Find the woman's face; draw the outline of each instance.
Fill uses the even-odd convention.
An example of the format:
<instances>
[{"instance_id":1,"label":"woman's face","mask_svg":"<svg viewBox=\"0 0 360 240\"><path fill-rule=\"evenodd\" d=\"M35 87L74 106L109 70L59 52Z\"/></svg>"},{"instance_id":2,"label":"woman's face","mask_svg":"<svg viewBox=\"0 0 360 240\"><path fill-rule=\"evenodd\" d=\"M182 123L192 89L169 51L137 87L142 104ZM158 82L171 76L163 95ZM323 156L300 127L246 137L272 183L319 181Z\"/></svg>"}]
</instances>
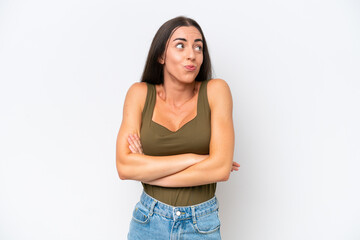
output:
<instances>
[{"instance_id":1,"label":"woman's face","mask_svg":"<svg viewBox=\"0 0 360 240\"><path fill-rule=\"evenodd\" d=\"M194 81L196 77L199 72L201 65L203 61L203 40L200 32L195 27L191 26L182 26L175 30L168 42L165 54L159 61L163 64L164 70L164 81L171 80L175 80L180 81L184 83L190 83Z\"/></svg>"}]
</instances>

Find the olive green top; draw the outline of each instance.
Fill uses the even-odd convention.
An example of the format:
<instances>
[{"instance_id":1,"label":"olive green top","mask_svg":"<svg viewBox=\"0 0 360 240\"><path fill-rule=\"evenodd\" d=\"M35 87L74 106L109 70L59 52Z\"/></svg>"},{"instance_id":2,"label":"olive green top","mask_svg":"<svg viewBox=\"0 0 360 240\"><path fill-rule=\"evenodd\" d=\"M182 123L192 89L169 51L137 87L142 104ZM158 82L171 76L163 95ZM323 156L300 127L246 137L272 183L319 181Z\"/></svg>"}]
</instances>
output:
<instances>
[{"instance_id":1,"label":"olive green top","mask_svg":"<svg viewBox=\"0 0 360 240\"><path fill-rule=\"evenodd\" d=\"M197 113L196 117L189 121L178 130L174 132L152 120L153 112L157 95L155 85L147 83L147 95L146 100L142 114L142 121L140 133L141 142L144 154L154 156L164 156L188 153L203 154L209 154L209 149L211 130L211 114L207 96L207 84L209 80L201 83L198 95L197 104ZM163 187L142 183L146 193L156 199L164 203L174 206L186 206L198 204L214 197L216 188L216 183L209 184L191 187Z\"/></svg>"}]
</instances>

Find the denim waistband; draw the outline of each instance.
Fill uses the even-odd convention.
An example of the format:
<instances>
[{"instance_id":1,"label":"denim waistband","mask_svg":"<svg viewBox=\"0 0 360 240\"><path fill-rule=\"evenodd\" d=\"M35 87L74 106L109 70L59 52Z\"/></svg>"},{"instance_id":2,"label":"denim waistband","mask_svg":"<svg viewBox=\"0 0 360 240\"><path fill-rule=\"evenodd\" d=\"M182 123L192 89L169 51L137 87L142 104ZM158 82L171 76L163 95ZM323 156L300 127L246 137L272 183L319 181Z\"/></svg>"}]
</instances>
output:
<instances>
[{"instance_id":1,"label":"denim waistband","mask_svg":"<svg viewBox=\"0 0 360 240\"><path fill-rule=\"evenodd\" d=\"M209 200L199 204L190 206L172 206L159 201L152 197L147 194L148 193L143 192L140 199L141 204L144 206L150 211L150 216L154 213L158 214L166 218L174 220L179 220L192 219L196 222L196 218L209 214L215 211L219 208L218 202L216 196L215 196Z\"/></svg>"}]
</instances>

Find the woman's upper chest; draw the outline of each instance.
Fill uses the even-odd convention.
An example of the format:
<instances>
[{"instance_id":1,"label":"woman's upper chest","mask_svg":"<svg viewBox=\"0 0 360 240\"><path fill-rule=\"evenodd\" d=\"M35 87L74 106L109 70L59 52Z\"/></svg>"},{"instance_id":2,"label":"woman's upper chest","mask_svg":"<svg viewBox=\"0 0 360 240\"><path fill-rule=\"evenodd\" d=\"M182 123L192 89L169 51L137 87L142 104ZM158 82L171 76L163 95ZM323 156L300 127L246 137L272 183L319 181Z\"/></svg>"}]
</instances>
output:
<instances>
[{"instance_id":1,"label":"woman's upper chest","mask_svg":"<svg viewBox=\"0 0 360 240\"><path fill-rule=\"evenodd\" d=\"M153 122L163 126L173 132L175 132L182 128L184 125L193 120L197 117L198 113L199 92L200 88L201 82L196 82L195 88L194 90L194 94L191 98L187 100L185 99L183 103L175 104L169 104L165 99L162 92L155 89L155 102L153 110L152 119Z\"/></svg>"},{"instance_id":2,"label":"woman's upper chest","mask_svg":"<svg viewBox=\"0 0 360 240\"><path fill-rule=\"evenodd\" d=\"M171 131L175 132L188 122L189 122L195 118L197 114L197 100L198 92L192 99L180 106L176 106L168 104L164 101L157 95L152 117L152 121L161 125L165 127Z\"/></svg>"},{"instance_id":3,"label":"woman's upper chest","mask_svg":"<svg viewBox=\"0 0 360 240\"><path fill-rule=\"evenodd\" d=\"M176 126L177 128L171 129L169 124L174 124L173 120L178 118L171 119L167 123L168 115L166 111L160 111L165 114L162 119L152 118L155 108L156 93L154 85L148 84L148 93L144 109L142 114L141 137L142 146L145 154L152 155L170 155L190 152L200 154L208 154L211 131L210 110L207 99L206 90L206 84L202 85L196 98L196 104L192 105L192 110L196 109L196 111L189 111L183 116L181 124ZM160 120L164 120L164 122L160 122ZM161 108L157 108L159 111Z\"/></svg>"}]
</instances>

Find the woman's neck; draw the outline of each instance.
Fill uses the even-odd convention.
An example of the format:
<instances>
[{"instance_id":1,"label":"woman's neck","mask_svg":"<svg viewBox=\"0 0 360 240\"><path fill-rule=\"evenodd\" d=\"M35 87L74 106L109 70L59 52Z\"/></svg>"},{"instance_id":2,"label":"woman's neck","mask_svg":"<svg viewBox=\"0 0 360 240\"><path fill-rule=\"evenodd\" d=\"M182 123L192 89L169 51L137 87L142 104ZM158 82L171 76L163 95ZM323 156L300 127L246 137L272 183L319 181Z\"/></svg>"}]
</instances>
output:
<instances>
[{"instance_id":1,"label":"woman's neck","mask_svg":"<svg viewBox=\"0 0 360 240\"><path fill-rule=\"evenodd\" d=\"M170 81L164 81L164 82L161 86L161 92L159 93L159 97L168 104L175 107L180 107L192 99L196 95L197 91L197 83L198 82L194 81L190 83L183 83L178 81L174 81L168 80Z\"/></svg>"}]
</instances>

